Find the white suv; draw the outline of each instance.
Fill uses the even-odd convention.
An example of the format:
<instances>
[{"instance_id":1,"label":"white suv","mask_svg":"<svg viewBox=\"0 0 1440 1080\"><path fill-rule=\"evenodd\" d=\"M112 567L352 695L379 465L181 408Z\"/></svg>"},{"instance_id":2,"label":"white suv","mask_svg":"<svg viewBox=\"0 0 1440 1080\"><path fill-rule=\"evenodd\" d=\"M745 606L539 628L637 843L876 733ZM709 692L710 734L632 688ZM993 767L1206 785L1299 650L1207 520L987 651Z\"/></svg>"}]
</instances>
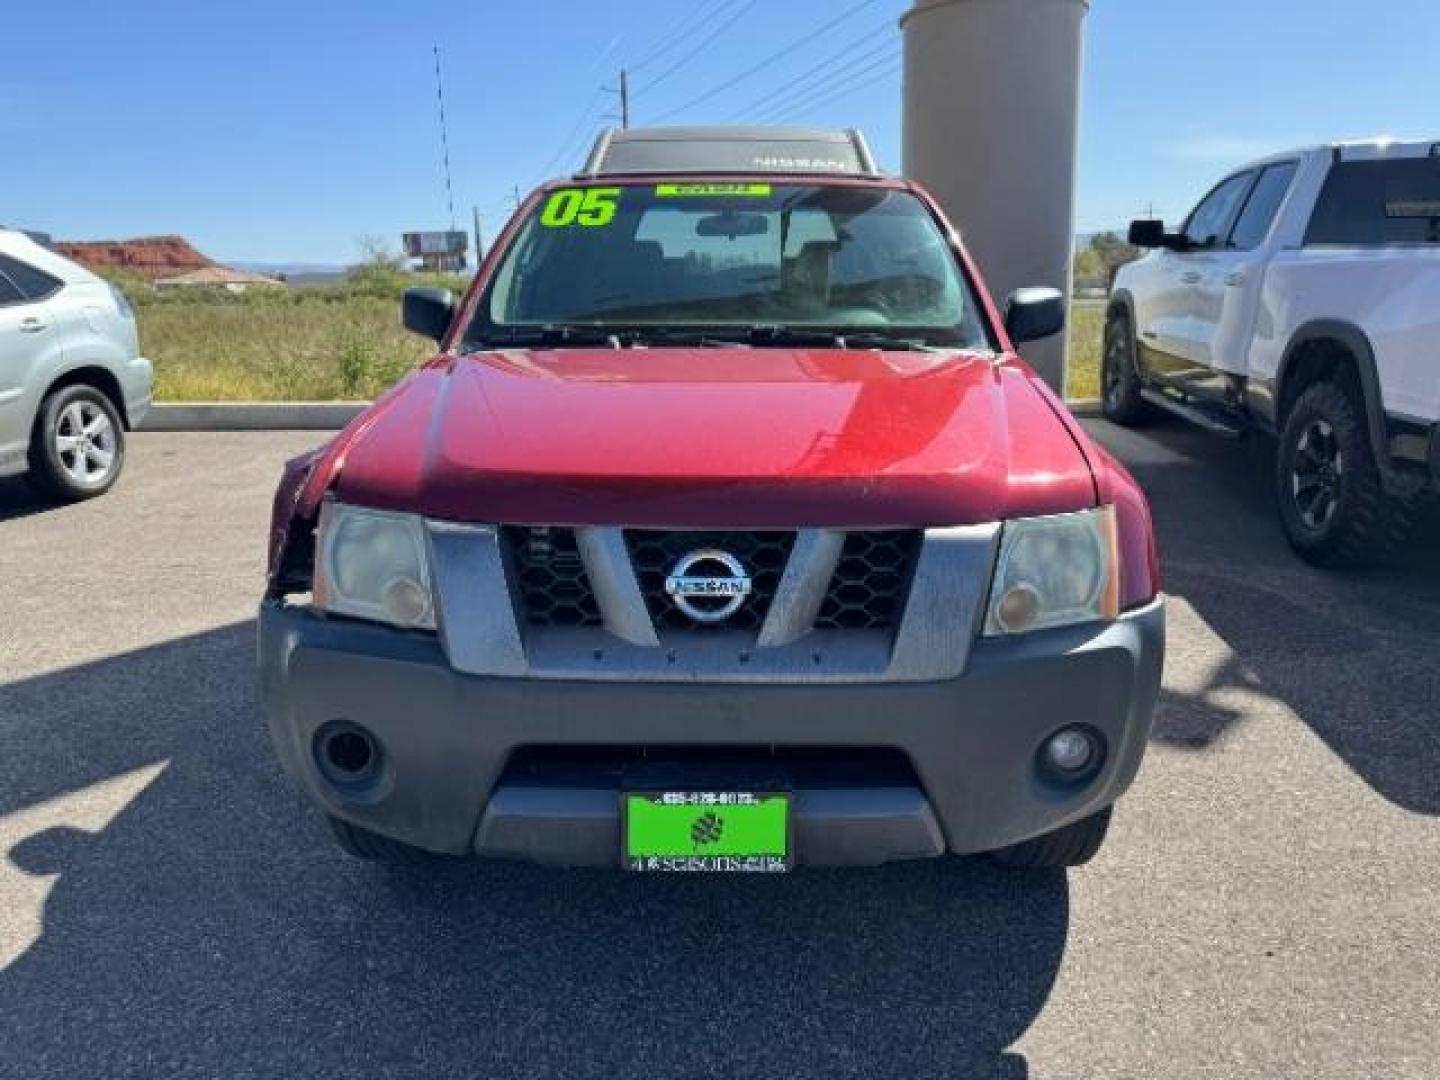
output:
<instances>
[{"instance_id":1,"label":"white suv","mask_svg":"<svg viewBox=\"0 0 1440 1080\"><path fill-rule=\"evenodd\" d=\"M151 402L152 372L150 362L139 355L134 313L123 294L89 271L43 247L19 231L0 229L0 477L27 473L36 486L53 498L69 502L94 497L109 489L121 473L124 457L124 432L140 422Z\"/></svg>"},{"instance_id":2,"label":"white suv","mask_svg":"<svg viewBox=\"0 0 1440 1080\"><path fill-rule=\"evenodd\" d=\"M1131 243L1157 249L1120 272L1108 307L1102 383L1105 415L1121 424L1135 424L1152 408L1164 408L1225 436L1257 429L1279 436L1276 476L1281 521L1292 544L1305 558L1322 565L1351 565L1383 559L1405 542L1418 515L1440 486L1440 143L1380 141L1305 149L1268 158L1229 175L1210 191L1174 234L1156 220L1132 223Z\"/></svg>"}]
</instances>

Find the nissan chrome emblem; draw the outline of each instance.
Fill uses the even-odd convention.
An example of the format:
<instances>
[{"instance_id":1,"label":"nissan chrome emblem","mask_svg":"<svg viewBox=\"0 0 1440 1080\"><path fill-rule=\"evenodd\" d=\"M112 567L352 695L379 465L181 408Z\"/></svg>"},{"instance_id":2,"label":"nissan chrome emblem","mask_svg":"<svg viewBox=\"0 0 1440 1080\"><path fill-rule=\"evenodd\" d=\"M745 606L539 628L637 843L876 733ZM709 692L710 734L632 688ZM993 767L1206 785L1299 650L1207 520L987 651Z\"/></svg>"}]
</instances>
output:
<instances>
[{"instance_id":1,"label":"nissan chrome emblem","mask_svg":"<svg viewBox=\"0 0 1440 1080\"><path fill-rule=\"evenodd\" d=\"M680 611L696 622L711 624L722 622L738 611L752 590L752 579L738 559L726 552L711 548L690 552L679 560L665 582L665 590Z\"/></svg>"}]
</instances>

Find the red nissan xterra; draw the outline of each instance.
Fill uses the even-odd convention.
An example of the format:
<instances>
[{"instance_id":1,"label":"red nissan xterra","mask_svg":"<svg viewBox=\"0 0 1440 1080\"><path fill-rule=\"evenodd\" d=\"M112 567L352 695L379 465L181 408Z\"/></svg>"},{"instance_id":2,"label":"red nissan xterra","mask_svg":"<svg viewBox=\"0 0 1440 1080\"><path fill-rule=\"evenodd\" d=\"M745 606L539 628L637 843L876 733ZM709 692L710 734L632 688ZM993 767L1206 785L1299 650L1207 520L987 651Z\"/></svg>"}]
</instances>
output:
<instances>
[{"instance_id":1,"label":"red nissan xterra","mask_svg":"<svg viewBox=\"0 0 1440 1080\"><path fill-rule=\"evenodd\" d=\"M260 611L260 664L270 729L282 763L356 856L393 859L469 854L648 871L778 871L990 851L1010 865L1077 865L1093 856L1144 752L1160 679L1164 627L1152 526L1141 490L1015 354L1015 345L1060 331L1066 302L1056 290L1022 289L998 313L952 227L924 190L878 173L857 132L687 128L603 134L582 173L535 191L501 236L463 299L423 288L405 296L404 325L438 340L440 351L320 449L289 464L275 501L267 595Z\"/></svg>"}]
</instances>

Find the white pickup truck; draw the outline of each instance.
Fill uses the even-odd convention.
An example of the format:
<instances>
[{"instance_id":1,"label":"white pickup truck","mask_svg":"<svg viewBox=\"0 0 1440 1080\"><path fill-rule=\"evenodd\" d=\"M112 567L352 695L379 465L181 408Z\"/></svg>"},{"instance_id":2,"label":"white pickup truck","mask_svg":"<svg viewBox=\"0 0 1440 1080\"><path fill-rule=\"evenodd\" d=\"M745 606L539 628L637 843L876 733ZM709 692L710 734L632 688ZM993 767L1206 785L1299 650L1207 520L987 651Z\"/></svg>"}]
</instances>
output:
<instances>
[{"instance_id":1,"label":"white pickup truck","mask_svg":"<svg viewBox=\"0 0 1440 1080\"><path fill-rule=\"evenodd\" d=\"M1156 250L1120 271L1109 303L1102 371L1104 415L1122 425L1135 425L1159 407L1231 438L1256 430L1277 435L1276 485L1281 519L1290 542L1303 557L1322 566L1345 566L1381 561L1405 543L1418 516L1440 488L1440 142L1376 141L1319 147L1281 154L1240 169L1213 187L1174 234L1152 219L1131 224L1131 243Z\"/></svg>"}]
</instances>

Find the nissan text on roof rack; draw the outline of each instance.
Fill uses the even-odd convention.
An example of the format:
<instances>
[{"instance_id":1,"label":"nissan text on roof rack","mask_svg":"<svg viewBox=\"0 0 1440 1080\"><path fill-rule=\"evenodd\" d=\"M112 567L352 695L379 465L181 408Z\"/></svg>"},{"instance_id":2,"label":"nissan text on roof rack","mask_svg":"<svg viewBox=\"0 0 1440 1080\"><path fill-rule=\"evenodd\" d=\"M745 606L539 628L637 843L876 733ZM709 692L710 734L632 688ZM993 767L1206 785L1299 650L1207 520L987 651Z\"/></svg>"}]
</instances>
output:
<instances>
[{"instance_id":1,"label":"nissan text on roof rack","mask_svg":"<svg viewBox=\"0 0 1440 1080\"><path fill-rule=\"evenodd\" d=\"M1130 240L1155 251L1120 271L1110 303L1103 365L1104 413L1117 423L1136 425L1154 408L1175 413L1219 435L1235 437L1255 430L1278 437L1275 481L1280 520L1289 542L1302 557L1324 567L1380 562L1400 550L1440 488L1440 377L1435 330L1440 303L1440 142L1375 141L1318 147L1280 154L1237 170L1214 187L1173 235L1158 221L1135 221Z\"/></svg>"},{"instance_id":2,"label":"nissan text on roof rack","mask_svg":"<svg viewBox=\"0 0 1440 1080\"><path fill-rule=\"evenodd\" d=\"M1053 289L1021 290L998 312L950 224L924 190L879 173L856 132L695 128L607 133L580 175L542 185L515 214L463 298L423 288L405 296L404 324L439 341L439 352L323 447L288 464L276 497L259 634L263 695L278 757L351 854L381 860L476 855L646 871L775 871L987 852L1012 865L1078 865L1094 855L1145 751L1162 665L1164 626L1154 539L1144 496L1015 353L1015 344L1059 331L1066 303Z\"/></svg>"}]
</instances>

